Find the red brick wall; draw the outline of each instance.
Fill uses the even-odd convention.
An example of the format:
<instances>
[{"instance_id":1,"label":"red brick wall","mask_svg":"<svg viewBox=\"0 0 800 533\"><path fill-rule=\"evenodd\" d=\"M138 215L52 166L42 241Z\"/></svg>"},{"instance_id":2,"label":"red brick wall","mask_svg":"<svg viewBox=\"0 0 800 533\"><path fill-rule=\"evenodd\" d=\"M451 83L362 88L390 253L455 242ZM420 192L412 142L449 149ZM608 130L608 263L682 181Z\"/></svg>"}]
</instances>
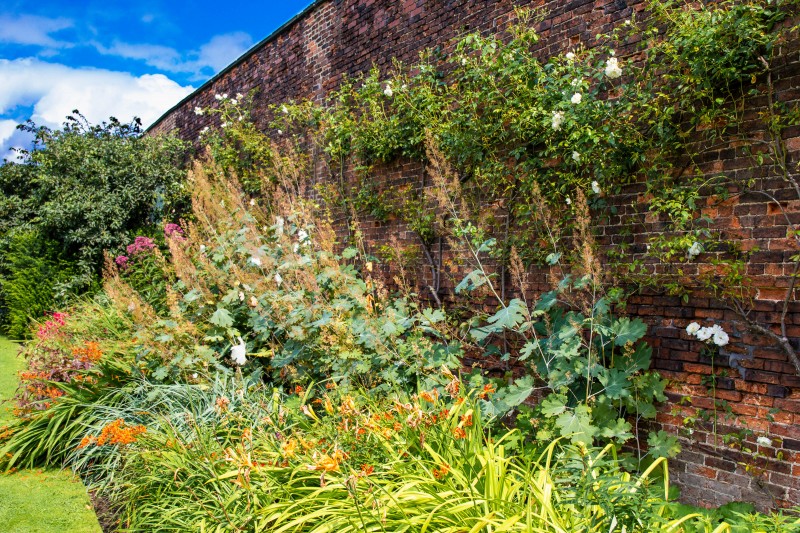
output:
<instances>
[{"instance_id":1,"label":"red brick wall","mask_svg":"<svg viewBox=\"0 0 800 533\"><path fill-rule=\"evenodd\" d=\"M671 474L682 489L685 501L715 506L732 500L756 501L762 508L800 503L800 380L784 354L766 339L745 330L733 312L709 295L695 295L685 305L678 298L646 293L631 298L627 310L648 322L655 355L654 367L671 380L668 403L662 408L657 421L663 429L680 435L684 451L672 463ZM267 104L310 97L319 99L338 84L343 76L363 72L375 65L386 69L394 57L412 64L422 49L447 44L466 31L501 33L514 18L515 6L539 7L547 15L538 26L542 55L554 54L579 43L590 47L595 34L608 31L642 7L639 0L510 1L478 0L327 0L318 3L295 22L190 97L150 129L154 133L177 130L185 139L195 139L211 118L193 114L194 106L211 107L216 93L233 94L257 89L255 116L257 123L265 124ZM755 192L724 201L709 197L704 211L719 229L740 241L745 249L758 248L747 266L759 292L752 317L765 324L776 326L793 267L790 257L798 252L794 240L787 237L788 223L777 208ZM792 190L771 175L769 169L753 169L750 161L734 147L727 146L704 152L700 165L704 173L724 172L738 179L756 177L758 186L781 201L793 223L800 221L800 202ZM661 223L644 215L641 191L634 185L614 199L620 210L607 224L597 228L600 243L611 248L626 240L642 250L650 236L661 231ZM719 407L716 432L711 423L686 424L699 410L713 408L707 380L713 363L701 354L701 343L689 337L683 330L690 321L721 323L732 337L713 365L724 374L717 381L716 398L727 402L727 407ZM778 97L782 102L795 103L800 99L800 73L797 50L785 50L774 72ZM395 236L402 244L416 244L416 237L398 221L380 222L367 218L361 222L368 244L374 248ZM422 165L411 162L399 162L372 173L386 187L422 182ZM754 452L742 452L721 442L722 437L744 427L774 439L771 447L758 447L752 437L744 444ZM793 301L789 308L788 333L795 345L800 341L800 305ZM796 128L786 131L791 169L800 161L800 131ZM747 116L754 121L766 103L758 99L748 103ZM699 262L687 267L686 275L693 276L713 266ZM422 267L418 274L422 287L430 283L430 270ZM546 276L538 275L538 289L547 287Z\"/></svg>"}]
</instances>

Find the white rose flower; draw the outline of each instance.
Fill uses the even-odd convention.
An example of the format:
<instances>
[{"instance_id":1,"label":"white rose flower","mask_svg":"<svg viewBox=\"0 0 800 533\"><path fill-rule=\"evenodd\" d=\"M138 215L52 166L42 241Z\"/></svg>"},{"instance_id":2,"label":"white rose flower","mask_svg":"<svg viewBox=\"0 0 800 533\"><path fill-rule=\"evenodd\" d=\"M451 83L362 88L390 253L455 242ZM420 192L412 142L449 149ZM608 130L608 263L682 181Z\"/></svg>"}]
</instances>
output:
<instances>
[{"instance_id":1,"label":"white rose flower","mask_svg":"<svg viewBox=\"0 0 800 533\"><path fill-rule=\"evenodd\" d=\"M696 333L697 338L702 341L706 341L712 337L714 333L713 329L708 327L701 327Z\"/></svg>"},{"instance_id":2,"label":"white rose flower","mask_svg":"<svg viewBox=\"0 0 800 533\"><path fill-rule=\"evenodd\" d=\"M622 70L619 66L617 57L612 57L606 61L605 74L609 79L614 79L619 78L622 74Z\"/></svg>"},{"instance_id":3,"label":"white rose flower","mask_svg":"<svg viewBox=\"0 0 800 533\"><path fill-rule=\"evenodd\" d=\"M691 260L693 259L704 251L702 244L698 242L694 242L687 251L688 258Z\"/></svg>"},{"instance_id":4,"label":"white rose flower","mask_svg":"<svg viewBox=\"0 0 800 533\"><path fill-rule=\"evenodd\" d=\"M262 263L260 258L259 258L255 256L251 256L249 259L250 263L257 266L261 266Z\"/></svg>"},{"instance_id":5,"label":"white rose flower","mask_svg":"<svg viewBox=\"0 0 800 533\"><path fill-rule=\"evenodd\" d=\"M577 92L573 94L571 98L571 102L576 105L581 103L582 99L582 94Z\"/></svg>"},{"instance_id":6,"label":"white rose flower","mask_svg":"<svg viewBox=\"0 0 800 533\"><path fill-rule=\"evenodd\" d=\"M712 335L712 340L715 345L720 346L726 346L729 342L729 337L728 335L721 326L715 324L715 325L711 327Z\"/></svg>"},{"instance_id":7,"label":"white rose flower","mask_svg":"<svg viewBox=\"0 0 800 533\"><path fill-rule=\"evenodd\" d=\"M230 356L235 365L242 366L247 363L246 354L246 344L241 337L238 337L239 344L232 346Z\"/></svg>"},{"instance_id":8,"label":"white rose flower","mask_svg":"<svg viewBox=\"0 0 800 533\"><path fill-rule=\"evenodd\" d=\"M595 180L596 181L592 181L591 186L593 192L598 195L601 194L602 190L598 182Z\"/></svg>"},{"instance_id":9,"label":"white rose flower","mask_svg":"<svg viewBox=\"0 0 800 533\"><path fill-rule=\"evenodd\" d=\"M761 436L756 439L757 444L761 446L772 446L772 440L765 436Z\"/></svg>"},{"instance_id":10,"label":"white rose flower","mask_svg":"<svg viewBox=\"0 0 800 533\"><path fill-rule=\"evenodd\" d=\"M199 116L203 114L203 110L201 107L197 106L194 109L194 113Z\"/></svg>"},{"instance_id":11,"label":"white rose flower","mask_svg":"<svg viewBox=\"0 0 800 533\"><path fill-rule=\"evenodd\" d=\"M560 111L554 111L552 117L552 128L557 131L560 130L562 124L564 119L564 113Z\"/></svg>"},{"instance_id":12,"label":"white rose flower","mask_svg":"<svg viewBox=\"0 0 800 533\"><path fill-rule=\"evenodd\" d=\"M690 335L694 335L700 330L701 326L696 322L691 322L686 328L686 332Z\"/></svg>"}]
</instances>

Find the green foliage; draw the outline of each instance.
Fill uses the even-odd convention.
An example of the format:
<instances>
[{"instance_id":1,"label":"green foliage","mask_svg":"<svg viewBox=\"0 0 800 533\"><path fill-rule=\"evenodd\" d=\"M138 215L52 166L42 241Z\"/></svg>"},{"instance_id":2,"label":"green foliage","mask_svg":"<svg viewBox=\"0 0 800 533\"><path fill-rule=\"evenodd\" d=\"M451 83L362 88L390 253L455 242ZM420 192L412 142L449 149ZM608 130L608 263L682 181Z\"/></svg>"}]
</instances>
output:
<instances>
[{"instance_id":1,"label":"green foliage","mask_svg":"<svg viewBox=\"0 0 800 533\"><path fill-rule=\"evenodd\" d=\"M172 137L142 137L138 122L126 125L114 119L100 125L90 125L79 114L68 118L62 129L53 130L30 123L21 127L35 136L31 151L21 151L21 159L4 161L0 169L0 273L5 281L6 306L31 305L20 317L20 308L9 309L14 321L10 331L17 335L26 328L25 320L52 308L53 301L63 304L65 297L90 289L101 270L104 250L116 250L129 241L134 231L149 225L158 224L165 215L174 217L185 209L186 203L181 165L185 150L183 143ZM15 243L20 239L32 239L26 261ZM31 302L19 301L24 292L32 289Z\"/></svg>"},{"instance_id":2,"label":"green foliage","mask_svg":"<svg viewBox=\"0 0 800 533\"><path fill-rule=\"evenodd\" d=\"M624 472L609 446L603 450L568 446L558 453L553 442L541 456L527 457L517 454L515 430L485 437L480 412L471 393L459 401L417 397L380 398L360 392L352 394L314 389L301 391L299 396L284 397L248 382L215 382L210 389L196 391L184 405L190 414L161 420L126 451L119 480L125 506L123 516L131 531L160 531L234 527L244 531L340 531L344 530L425 531L460 531L466 528L500 528L507 531L607 531L615 526L656 531L678 525L664 519L666 483L658 484L653 473L660 463L637 478Z\"/></svg>"},{"instance_id":3,"label":"green foliage","mask_svg":"<svg viewBox=\"0 0 800 533\"><path fill-rule=\"evenodd\" d=\"M4 330L13 338L20 339L28 337L30 320L54 311L65 304L69 295L78 290L85 290L91 282L91 275L80 276L74 263L66 259L58 243L44 239L37 232L16 232L7 244L6 252L3 256L4 263L0 277L0 288L2 296Z\"/></svg>"}]
</instances>

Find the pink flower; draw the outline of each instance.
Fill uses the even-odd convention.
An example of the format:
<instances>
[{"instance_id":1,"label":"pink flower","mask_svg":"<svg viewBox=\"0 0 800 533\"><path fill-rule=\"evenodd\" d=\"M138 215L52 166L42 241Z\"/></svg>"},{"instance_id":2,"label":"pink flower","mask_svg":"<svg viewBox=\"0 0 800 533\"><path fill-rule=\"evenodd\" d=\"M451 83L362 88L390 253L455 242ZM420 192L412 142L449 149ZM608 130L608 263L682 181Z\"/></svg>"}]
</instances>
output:
<instances>
[{"instance_id":1,"label":"pink flower","mask_svg":"<svg viewBox=\"0 0 800 533\"><path fill-rule=\"evenodd\" d=\"M180 240L184 239L183 238L183 230L178 224L172 223L165 224L164 233L167 238L174 237Z\"/></svg>"},{"instance_id":2,"label":"pink flower","mask_svg":"<svg viewBox=\"0 0 800 533\"><path fill-rule=\"evenodd\" d=\"M147 252L155 248L155 242L150 238L141 236L137 236L132 244L127 246L126 250L129 256L134 256L140 253Z\"/></svg>"},{"instance_id":3,"label":"pink flower","mask_svg":"<svg viewBox=\"0 0 800 533\"><path fill-rule=\"evenodd\" d=\"M119 268L124 270L128 266L129 258L124 255L120 255L115 258L115 262Z\"/></svg>"},{"instance_id":4,"label":"pink flower","mask_svg":"<svg viewBox=\"0 0 800 533\"><path fill-rule=\"evenodd\" d=\"M45 340L57 334L61 327L65 325L67 316L65 313L54 312L51 316L51 319L47 321L39 327L36 336L41 340Z\"/></svg>"}]
</instances>

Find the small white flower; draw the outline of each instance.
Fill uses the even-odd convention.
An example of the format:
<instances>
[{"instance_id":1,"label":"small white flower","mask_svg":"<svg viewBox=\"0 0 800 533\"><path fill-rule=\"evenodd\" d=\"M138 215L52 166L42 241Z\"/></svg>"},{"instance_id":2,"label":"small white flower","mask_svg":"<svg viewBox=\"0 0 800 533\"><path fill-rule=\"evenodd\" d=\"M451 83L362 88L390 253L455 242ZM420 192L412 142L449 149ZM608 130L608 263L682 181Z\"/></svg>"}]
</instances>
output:
<instances>
[{"instance_id":1,"label":"small white flower","mask_svg":"<svg viewBox=\"0 0 800 533\"><path fill-rule=\"evenodd\" d=\"M631 25L631 21L630 19L626 19L624 22L624 25L628 26Z\"/></svg>"},{"instance_id":2,"label":"small white flower","mask_svg":"<svg viewBox=\"0 0 800 533\"><path fill-rule=\"evenodd\" d=\"M196 373L192 373L192 379L196 379L198 378L198 374L195 372Z\"/></svg>"},{"instance_id":3,"label":"small white flower","mask_svg":"<svg viewBox=\"0 0 800 533\"><path fill-rule=\"evenodd\" d=\"M238 295L240 302L244 302L245 298L245 295L241 290L238 294Z\"/></svg>"},{"instance_id":4,"label":"small white flower","mask_svg":"<svg viewBox=\"0 0 800 533\"><path fill-rule=\"evenodd\" d=\"M209 131L209 127L207 126L206 126L200 131L201 135L204 134L205 134Z\"/></svg>"},{"instance_id":5,"label":"small white flower","mask_svg":"<svg viewBox=\"0 0 800 533\"><path fill-rule=\"evenodd\" d=\"M255 206L256 203L255 199L251 199L249 202L250 207L251 206Z\"/></svg>"},{"instance_id":6,"label":"small white flower","mask_svg":"<svg viewBox=\"0 0 800 533\"><path fill-rule=\"evenodd\" d=\"M287 114L289 113L289 110L286 105L282 105L281 108L282 113Z\"/></svg>"},{"instance_id":7,"label":"small white flower","mask_svg":"<svg viewBox=\"0 0 800 533\"><path fill-rule=\"evenodd\" d=\"M229 125L229 123L227 122L223 122L221 125L222 128L227 128Z\"/></svg>"},{"instance_id":8,"label":"small white flower","mask_svg":"<svg viewBox=\"0 0 800 533\"><path fill-rule=\"evenodd\" d=\"M199 250L201 253L205 253L206 249L206 246L204 245L200 245Z\"/></svg>"},{"instance_id":9,"label":"small white flower","mask_svg":"<svg viewBox=\"0 0 800 533\"><path fill-rule=\"evenodd\" d=\"M241 337L238 337L239 344L232 346L230 356L235 365L242 366L247 363L246 354L246 344Z\"/></svg>"},{"instance_id":10,"label":"small white flower","mask_svg":"<svg viewBox=\"0 0 800 533\"><path fill-rule=\"evenodd\" d=\"M392 86L390 81L386 86L383 92L385 96L391 98L393 95L393 91Z\"/></svg>"},{"instance_id":11,"label":"small white flower","mask_svg":"<svg viewBox=\"0 0 800 533\"><path fill-rule=\"evenodd\" d=\"M299 243L295 243L293 246L293 252L296 253L298 252L300 247Z\"/></svg>"},{"instance_id":12,"label":"small white flower","mask_svg":"<svg viewBox=\"0 0 800 533\"><path fill-rule=\"evenodd\" d=\"M228 99L228 95L227 93L223 93L222 95L222 99Z\"/></svg>"},{"instance_id":13,"label":"small white flower","mask_svg":"<svg viewBox=\"0 0 800 533\"><path fill-rule=\"evenodd\" d=\"M616 57L612 57L607 60L605 70L605 75L610 79L614 79L619 78L622 74L622 70L619 65Z\"/></svg>"},{"instance_id":14,"label":"small white flower","mask_svg":"<svg viewBox=\"0 0 800 533\"><path fill-rule=\"evenodd\" d=\"M577 87L581 85L582 81L580 78L575 78L570 83L572 87Z\"/></svg>"},{"instance_id":15,"label":"small white flower","mask_svg":"<svg viewBox=\"0 0 800 533\"><path fill-rule=\"evenodd\" d=\"M194 113L199 116L202 115L203 115L203 110L201 107L197 106L194 109Z\"/></svg>"},{"instance_id":16,"label":"small white flower","mask_svg":"<svg viewBox=\"0 0 800 533\"><path fill-rule=\"evenodd\" d=\"M260 258L259 258L255 256L251 256L249 259L250 263L257 266L261 266L262 263Z\"/></svg>"},{"instance_id":17,"label":"small white flower","mask_svg":"<svg viewBox=\"0 0 800 533\"><path fill-rule=\"evenodd\" d=\"M235 106L236 105L238 104L238 101L235 99L231 99L230 103Z\"/></svg>"},{"instance_id":18,"label":"small white flower","mask_svg":"<svg viewBox=\"0 0 800 533\"><path fill-rule=\"evenodd\" d=\"M581 103L582 99L582 94L577 92L573 94L571 98L571 102L576 105Z\"/></svg>"},{"instance_id":19,"label":"small white flower","mask_svg":"<svg viewBox=\"0 0 800 533\"><path fill-rule=\"evenodd\" d=\"M277 129L277 133L279 136L283 135L283 131L279 129L278 131Z\"/></svg>"},{"instance_id":20,"label":"small white flower","mask_svg":"<svg viewBox=\"0 0 800 533\"><path fill-rule=\"evenodd\" d=\"M461 65L464 66L468 63L466 62L468 62L466 57L462 57L461 60Z\"/></svg>"},{"instance_id":21,"label":"small white flower","mask_svg":"<svg viewBox=\"0 0 800 533\"><path fill-rule=\"evenodd\" d=\"M765 436L761 436L756 439L757 444L761 446L772 446L772 440Z\"/></svg>"},{"instance_id":22,"label":"small white flower","mask_svg":"<svg viewBox=\"0 0 800 533\"><path fill-rule=\"evenodd\" d=\"M403 84L401 87L401 90L405 91L407 88L408 87L407 84Z\"/></svg>"},{"instance_id":23,"label":"small white flower","mask_svg":"<svg viewBox=\"0 0 800 533\"><path fill-rule=\"evenodd\" d=\"M581 154L577 151L573 151L571 156L573 160L577 163L580 163L581 159Z\"/></svg>"},{"instance_id":24,"label":"small white flower","mask_svg":"<svg viewBox=\"0 0 800 533\"><path fill-rule=\"evenodd\" d=\"M694 335L700 330L701 326L696 322L691 322L686 328L686 332L690 335Z\"/></svg>"},{"instance_id":25,"label":"small white flower","mask_svg":"<svg viewBox=\"0 0 800 533\"><path fill-rule=\"evenodd\" d=\"M712 337L714 333L712 328L706 327L701 327L696 333L697 338L702 341L706 341Z\"/></svg>"},{"instance_id":26,"label":"small white flower","mask_svg":"<svg viewBox=\"0 0 800 533\"><path fill-rule=\"evenodd\" d=\"M702 244L698 242L694 242L687 251L688 258L691 260L693 259L704 251Z\"/></svg>"},{"instance_id":27,"label":"small white flower","mask_svg":"<svg viewBox=\"0 0 800 533\"><path fill-rule=\"evenodd\" d=\"M284 226L285 222L283 218L284 217L277 216L275 226L276 226L276 230L278 234L283 234Z\"/></svg>"},{"instance_id":28,"label":"small white flower","mask_svg":"<svg viewBox=\"0 0 800 533\"><path fill-rule=\"evenodd\" d=\"M566 197L565 201L567 205L571 205L571 203L572 203L570 198L568 197Z\"/></svg>"},{"instance_id":29,"label":"small white flower","mask_svg":"<svg viewBox=\"0 0 800 533\"><path fill-rule=\"evenodd\" d=\"M602 190L598 182L595 180L596 181L592 181L591 186L592 191L597 195L601 194Z\"/></svg>"},{"instance_id":30,"label":"small white flower","mask_svg":"<svg viewBox=\"0 0 800 533\"><path fill-rule=\"evenodd\" d=\"M712 333L712 340L715 345L720 346L726 346L729 342L729 335L719 325L715 325L711 327Z\"/></svg>"},{"instance_id":31,"label":"small white flower","mask_svg":"<svg viewBox=\"0 0 800 533\"><path fill-rule=\"evenodd\" d=\"M279 286L281 285L283 280L281 275L279 274L281 273L276 273L274 277L274 279L277 285Z\"/></svg>"},{"instance_id":32,"label":"small white flower","mask_svg":"<svg viewBox=\"0 0 800 533\"><path fill-rule=\"evenodd\" d=\"M565 56L567 60L571 61L575 59L575 53L571 51L565 55Z\"/></svg>"},{"instance_id":33,"label":"small white flower","mask_svg":"<svg viewBox=\"0 0 800 533\"><path fill-rule=\"evenodd\" d=\"M564 119L564 113L560 111L554 111L552 117L552 128L557 131L560 130L562 124Z\"/></svg>"},{"instance_id":34,"label":"small white flower","mask_svg":"<svg viewBox=\"0 0 800 533\"><path fill-rule=\"evenodd\" d=\"M309 235L304 229L300 229L297 234L298 240L301 244L308 240L309 236Z\"/></svg>"},{"instance_id":35,"label":"small white flower","mask_svg":"<svg viewBox=\"0 0 800 533\"><path fill-rule=\"evenodd\" d=\"M243 99L244 96L240 93L237 92L236 95L236 99L239 100Z\"/></svg>"},{"instance_id":36,"label":"small white flower","mask_svg":"<svg viewBox=\"0 0 800 533\"><path fill-rule=\"evenodd\" d=\"M223 96L219 94L215 94L214 98L219 101L223 99Z\"/></svg>"}]
</instances>

